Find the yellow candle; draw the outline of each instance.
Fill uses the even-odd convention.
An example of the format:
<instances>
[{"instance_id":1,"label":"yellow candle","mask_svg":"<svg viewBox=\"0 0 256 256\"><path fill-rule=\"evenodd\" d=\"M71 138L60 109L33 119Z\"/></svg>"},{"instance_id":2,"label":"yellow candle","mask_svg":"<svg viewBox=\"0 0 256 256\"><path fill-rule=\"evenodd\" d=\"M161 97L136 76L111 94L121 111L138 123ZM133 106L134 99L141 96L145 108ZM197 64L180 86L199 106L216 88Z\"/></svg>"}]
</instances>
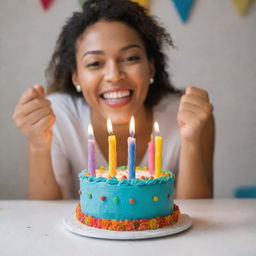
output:
<instances>
[{"instance_id":1,"label":"yellow candle","mask_svg":"<svg viewBox=\"0 0 256 256\"><path fill-rule=\"evenodd\" d=\"M108 131L110 134L109 138L108 136L109 152L109 171L108 173L111 177L116 175L117 156L116 151L116 137L113 133L111 120L108 117L107 123Z\"/></svg>"},{"instance_id":2,"label":"yellow candle","mask_svg":"<svg viewBox=\"0 0 256 256\"><path fill-rule=\"evenodd\" d=\"M160 137L159 135L155 137L155 177L158 178L159 178L162 170L162 140L163 140L161 136ZM157 122L155 122L154 126L156 133L159 133L159 127Z\"/></svg>"}]
</instances>

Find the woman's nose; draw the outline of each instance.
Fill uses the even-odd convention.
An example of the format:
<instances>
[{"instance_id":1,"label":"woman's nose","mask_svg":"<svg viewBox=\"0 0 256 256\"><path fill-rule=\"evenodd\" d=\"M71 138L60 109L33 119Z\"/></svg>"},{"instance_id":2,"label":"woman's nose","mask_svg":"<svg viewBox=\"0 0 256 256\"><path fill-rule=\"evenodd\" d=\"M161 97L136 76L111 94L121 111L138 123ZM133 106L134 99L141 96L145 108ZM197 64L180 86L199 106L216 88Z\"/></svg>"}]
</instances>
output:
<instances>
[{"instance_id":1,"label":"woman's nose","mask_svg":"<svg viewBox=\"0 0 256 256\"><path fill-rule=\"evenodd\" d=\"M108 82L112 83L116 83L120 80L124 78L124 72L121 70L120 65L119 65L116 63L111 63L106 67L105 76L105 80Z\"/></svg>"}]
</instances>

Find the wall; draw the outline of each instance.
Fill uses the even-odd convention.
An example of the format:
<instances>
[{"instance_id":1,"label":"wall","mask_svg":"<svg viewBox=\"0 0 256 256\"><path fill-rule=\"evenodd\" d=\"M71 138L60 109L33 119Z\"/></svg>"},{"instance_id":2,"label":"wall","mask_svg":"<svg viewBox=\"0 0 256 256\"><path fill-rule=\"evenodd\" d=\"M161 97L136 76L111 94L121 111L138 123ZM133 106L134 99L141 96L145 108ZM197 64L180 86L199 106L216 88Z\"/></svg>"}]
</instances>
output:
<instances>
[{"instance_id":1,"label":"wall","mask_svg":"<svg viewBox=\"0 0 256 256\"><path fill-rule=\"evenodd\" d=\"M215 175L215 197L232 197L233 191L238 186L256 184L256 146L255 131L256 123L255 119L256 107L254 103L256 99L254 90L256 78L256 53L255 49L256 41L256 3L253 4L247 16L243 17L239 16L229 0L222 1L198 0L193 9L189 22L185 25L181 23L170 0L152 0L152 13L158 16L171 34L178 48L169 50L170 65L169 69L174 83L178 88L183 88L189 85L194 85L204 88L209 91L214 108L216 124ZM11 118L15 106L22 92L27 88L36 83L45 84L44 71L50 58L58 34L67 17L74 11L79 10L78 1L70 0L55 1L52 7L47 13L40 8L39 1L23 1L13 0L11 1L0 1L0 81L1 88L0 103L0 199L19 199L27 197L27 152L26 139L16 128Z\"/></svg>"}]
</instances>

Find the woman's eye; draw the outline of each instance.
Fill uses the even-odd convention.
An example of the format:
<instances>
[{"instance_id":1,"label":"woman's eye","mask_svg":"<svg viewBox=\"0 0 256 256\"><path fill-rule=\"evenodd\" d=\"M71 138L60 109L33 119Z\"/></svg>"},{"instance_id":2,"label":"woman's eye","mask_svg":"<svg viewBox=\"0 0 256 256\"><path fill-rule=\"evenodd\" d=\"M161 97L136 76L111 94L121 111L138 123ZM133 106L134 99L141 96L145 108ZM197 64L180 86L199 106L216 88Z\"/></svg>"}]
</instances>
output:
<instances>
[{"instance_id":1,"label":"woman's eye","mask_svg":"<svg viewBox=\"0 0 256 256\"><path fill-rule=\"evenodd\" d=\"M95 62L91 62L86 65L86 67L96 67L100 66L100 62L98 61L93 61Z\"/></svg>"},{"instance_id":2,"label":"woman's eye","mask_svg":"<svg viewBox=\"0 0 256 256\"><path fill-rule=\"evenodd\" d=\"M122 60L124 61L122 62L130 62L135 61L141 59L137 56L131 56Z\"/></svg>"}]
</instances>

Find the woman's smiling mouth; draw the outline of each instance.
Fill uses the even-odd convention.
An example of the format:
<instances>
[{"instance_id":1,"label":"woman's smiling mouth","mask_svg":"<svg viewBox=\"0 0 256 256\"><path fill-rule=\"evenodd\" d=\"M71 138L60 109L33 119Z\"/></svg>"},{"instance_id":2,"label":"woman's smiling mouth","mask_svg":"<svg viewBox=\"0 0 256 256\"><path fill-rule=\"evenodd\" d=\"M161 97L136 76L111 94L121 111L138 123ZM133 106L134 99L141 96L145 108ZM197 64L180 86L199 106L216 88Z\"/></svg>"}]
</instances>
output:
<instances>
[{"instance_id":1,"label":"woman's smiling mouth","mask_svg":"<svg viewBox=\"0 0 256 256\"><path fill-rule=\"evenodd\" d=\"M127 104L131 101L133 95L133 91L132 90L124 89L115 89L117 90L113 90L107 91L101 94L100 97L103 101L106 104L111 107L119 107L123 106Z\"/></svg>"}]
</instances>

